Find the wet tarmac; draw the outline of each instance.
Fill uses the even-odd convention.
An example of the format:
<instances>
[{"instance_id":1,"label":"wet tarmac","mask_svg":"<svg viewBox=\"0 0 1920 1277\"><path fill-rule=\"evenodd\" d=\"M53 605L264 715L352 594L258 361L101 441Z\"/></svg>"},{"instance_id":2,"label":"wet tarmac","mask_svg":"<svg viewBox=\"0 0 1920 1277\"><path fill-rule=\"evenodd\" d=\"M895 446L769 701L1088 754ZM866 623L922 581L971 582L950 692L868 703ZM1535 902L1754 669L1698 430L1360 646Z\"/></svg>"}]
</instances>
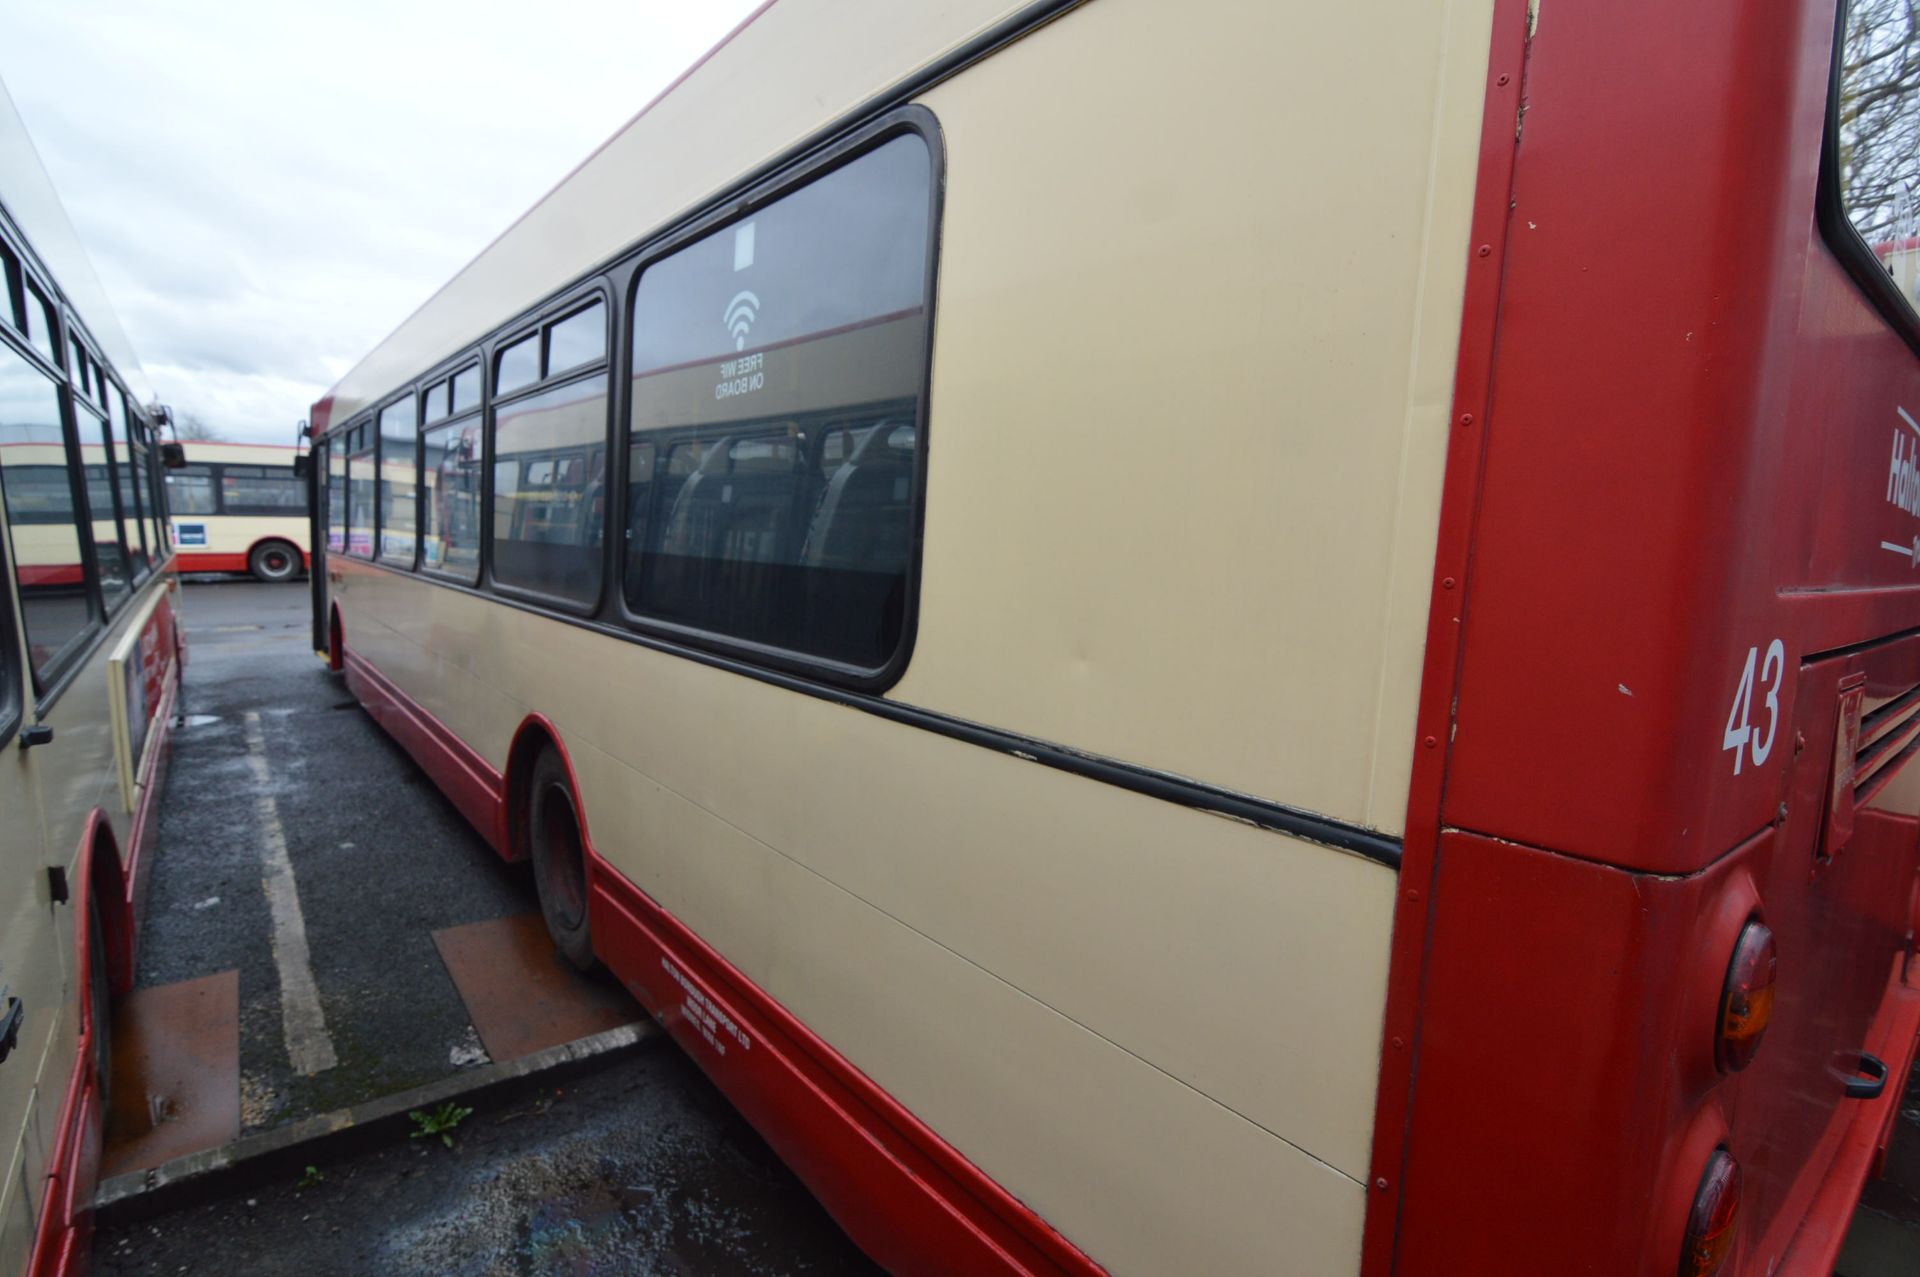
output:
<instances>
[{"instance_id":1,"label":"wet tarmac","mask_svg":"<svg viewBox=\"0 0 1920 1277\"><path fill-rule=\"evenodd\" d=\"M502 863L311 652L306 586L231 583L187 585L182 609L189 648L181 725L164 800L135 988L148 991L226 973L236 981L241 1133L250 1134L452 1076L490 1060L433 933L511 919L537 908L530 873ZM797 1180L677 1048L664 1040L505 1112L475 1112L452 1130L452 1146L419 1138L322 1166L308 1182L260 1183L153 1220L102 1227L95 1244L96 1273L504 1274L865 1273L874 1271ZM297 897L307 951L305 975L289 955L285 889ZM276 882L274 847L284 849L285 879Z\"/></svg>"}]
</instances>

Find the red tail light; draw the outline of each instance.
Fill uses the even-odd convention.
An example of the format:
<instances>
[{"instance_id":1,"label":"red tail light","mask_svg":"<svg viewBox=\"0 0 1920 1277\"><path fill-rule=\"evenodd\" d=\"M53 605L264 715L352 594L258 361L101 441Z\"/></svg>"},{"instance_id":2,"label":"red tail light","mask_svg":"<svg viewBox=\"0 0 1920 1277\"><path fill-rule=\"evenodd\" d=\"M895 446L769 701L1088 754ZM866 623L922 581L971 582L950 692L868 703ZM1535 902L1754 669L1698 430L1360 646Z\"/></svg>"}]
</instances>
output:
<instances>
[{"instance_id":1,"label":"red tail light","mask_svg":"<svg viewBox=\"0 0 1920 1277\"><path fill-rule=\"evenodd\" d=\"M1736 941L1721 1000L1715 1051L1716 1063L1723 1072L1741 1071L1752 1061L1772 1017L1777 961L1774 937L1767 925L1756 920L1747 924Z\"/></svg>"},{"instance_id":2,"label":"red tail light","mask_svg":"<svg viewBox=\"0 0 1920 1277\"><path fill-rule=\"evenodd\" d=\"M1741 1186L1740 1168L1725 1148L1714 1151L1702 1176L1689 1216L1678 1270L1680 1277L1711 1277L1719 1272L1731 1252L1735 1238Z\"/></svg>"}]
</instances>

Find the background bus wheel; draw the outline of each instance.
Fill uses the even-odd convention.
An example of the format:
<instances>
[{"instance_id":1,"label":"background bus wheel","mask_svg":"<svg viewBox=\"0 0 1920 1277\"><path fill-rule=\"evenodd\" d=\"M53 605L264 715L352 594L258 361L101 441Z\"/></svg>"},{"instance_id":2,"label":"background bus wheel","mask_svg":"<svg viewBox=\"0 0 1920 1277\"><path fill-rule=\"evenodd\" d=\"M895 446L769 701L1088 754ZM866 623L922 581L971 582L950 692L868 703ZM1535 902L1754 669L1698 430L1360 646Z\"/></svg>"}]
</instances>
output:
<instances>
[{"instance_id":1,"label":"background bus wheel","mask_svg":"<svg viewBox=\"0 0 1920 1277\"><path fill-rule=\"evenodd\" d=\"M89 1016L92 1027L92 1055L97 1081L100 1110L103 1115L109 1110L111 1096L111 1006L107 951L104 936L104 923L97 902L89 907L89 980L88 984Z\"/></svg>"},{"instance_id":2,"label":"background bus wheel","mask_svg":"<svg viewBox=\"0 0 1920 1277\"><path fill-rule=\"evenodd\" d=\"M528 843L537 891L546 925L560 953L577 969L587 971L595 966L588 920L584 850L576 801L564 765L555 750L545 749L535 763L531 774L528 807Z\"/></svg>"},{"instance_id":3,"label":"background bus wheel","mask_svg":"<svg viewBox=\"0 0 1920 1277\"><path fill-rule=\"evenodd\" d=\"M282 582L292 579L299 570L301 559L299 551L290 544L280 541L267 541L253 548L249 557L249 571L257 580L273 583Z\"/></svg>"}]
</instances>

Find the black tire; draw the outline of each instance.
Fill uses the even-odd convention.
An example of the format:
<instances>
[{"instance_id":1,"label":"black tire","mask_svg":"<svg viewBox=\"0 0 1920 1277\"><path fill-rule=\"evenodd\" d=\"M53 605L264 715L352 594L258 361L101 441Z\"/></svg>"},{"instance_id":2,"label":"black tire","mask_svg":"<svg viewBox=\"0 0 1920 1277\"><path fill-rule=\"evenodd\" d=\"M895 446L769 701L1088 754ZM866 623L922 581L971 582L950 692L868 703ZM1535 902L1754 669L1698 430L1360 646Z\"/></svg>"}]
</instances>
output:
<instances>
[{"instance_id":1,"label":"black tire","mask_svg":"<svg viewBox=\"0 0 1920 1277\"><path fill-rule=\"evenodd\" d=\"M89 1017L92 1028L92 1057L97 1080L100 1110L104 1114L111 1110L111 1001L107 951L104 936L104 924L98 903L92 903L89 909L89 979L88 983Z\"/></svg>"},{"instance_id":2,"label":"black tire","mask_svg":"<svg viewBox=\"0 0 1920 1277\"><path fill-rule=\"evenodd\" d=\"M596 966L589 925L584 844L576 799L565 767L557 752L547 747L534 763L530 777L527 807L527 843L544 920L559 953L577 970L590 971Z\"/></svg>"},{"instance_id":3,"label":"black tire","mask_svg":"<svg viewBox=\"0 0 1920 1277\"><path fill-rule=\"evenodd\" d=\"M294 579L301 567L302 557L297 548L284 541L273 540L263 542L255 546L250 553L248 563L250 575L265 583L279 583Z\"/></svg>"}]
</instances>

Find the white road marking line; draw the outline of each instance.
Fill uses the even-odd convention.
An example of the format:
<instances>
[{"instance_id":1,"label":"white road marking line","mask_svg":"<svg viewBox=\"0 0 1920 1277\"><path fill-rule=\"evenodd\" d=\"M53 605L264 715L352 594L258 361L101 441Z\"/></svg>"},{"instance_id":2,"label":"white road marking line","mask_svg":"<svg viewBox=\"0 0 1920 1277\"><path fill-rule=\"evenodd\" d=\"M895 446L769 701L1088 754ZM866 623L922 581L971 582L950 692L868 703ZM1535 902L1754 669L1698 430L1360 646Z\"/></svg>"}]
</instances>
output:
<instances>
[{"instance_id":1,"label":"white road marking line","mask_svg":"<svg viewBox=\"0 0 1920 1277\"><path fill-rule=\"evenodd\" d=\"M275 798L268 790L271 778L259 713L249 710L245 715L248 766L261 792L256 803L263 836L263 884L273 920L273 949L280 982L283 1030L289 1058L296 1073L309 1076L337 1066L337 1059L324 1017L312 968L303 914Z\"/></svg>"}]
</instances>

